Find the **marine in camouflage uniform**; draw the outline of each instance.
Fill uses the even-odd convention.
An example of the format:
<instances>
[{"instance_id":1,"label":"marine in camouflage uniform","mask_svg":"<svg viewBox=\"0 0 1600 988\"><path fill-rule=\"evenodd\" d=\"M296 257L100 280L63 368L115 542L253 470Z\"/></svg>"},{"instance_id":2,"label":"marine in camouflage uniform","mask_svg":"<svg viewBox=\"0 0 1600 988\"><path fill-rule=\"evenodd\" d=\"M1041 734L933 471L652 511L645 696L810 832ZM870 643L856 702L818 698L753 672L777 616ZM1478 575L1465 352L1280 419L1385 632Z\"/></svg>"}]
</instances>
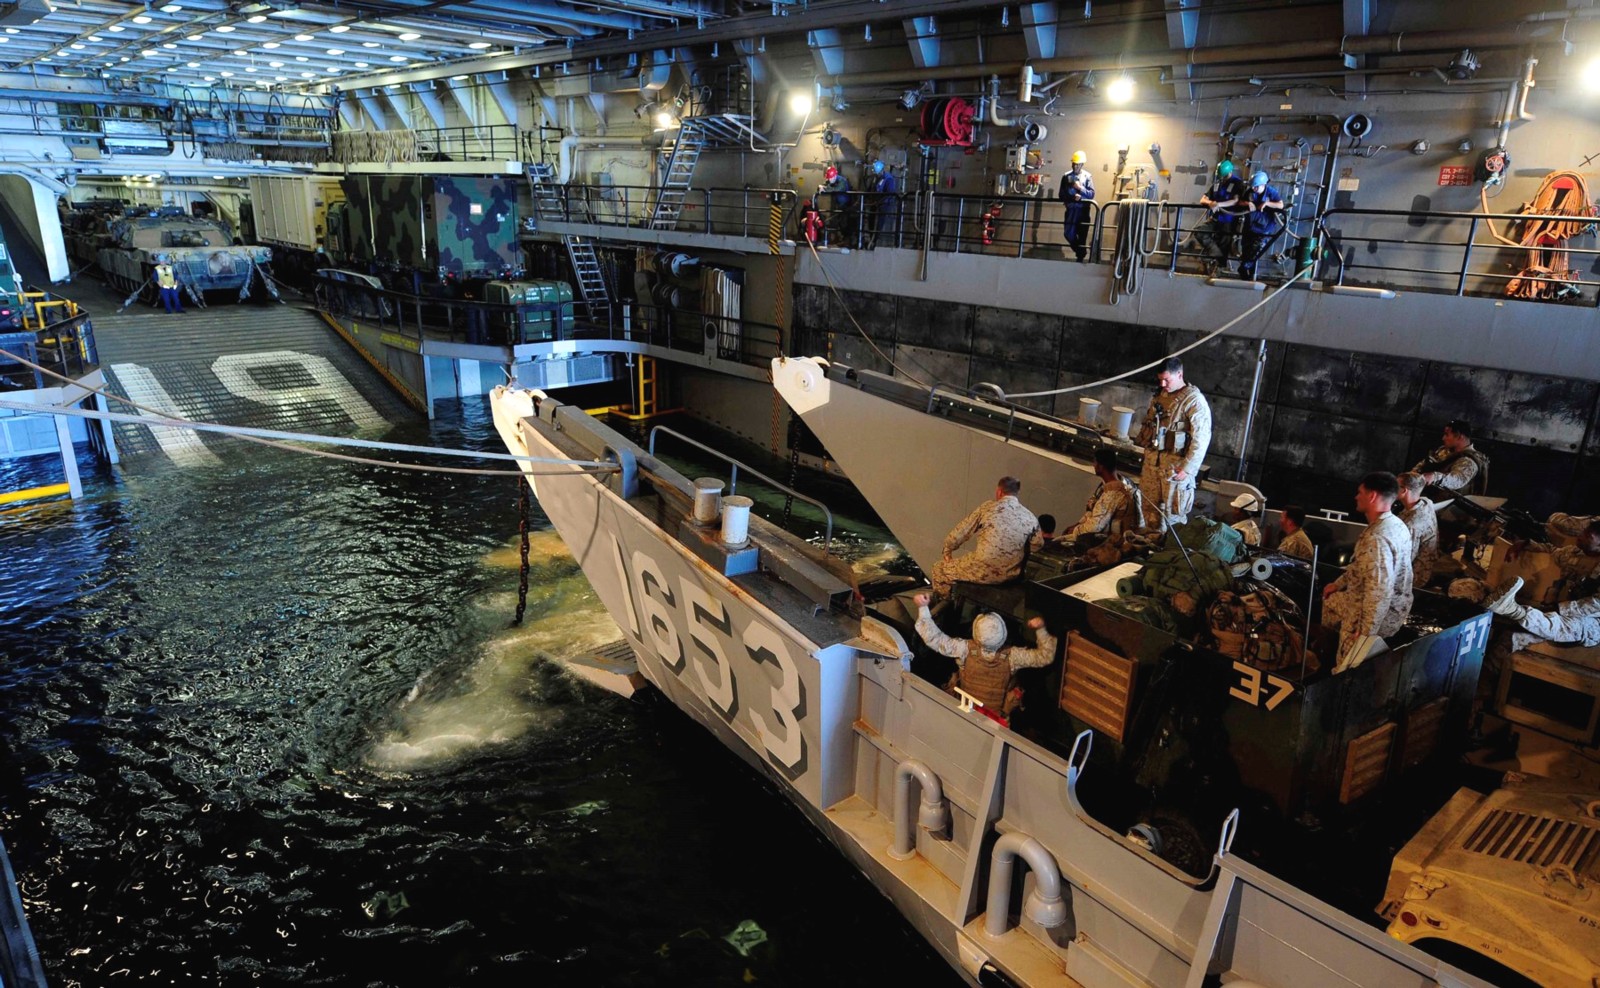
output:
<instances>
[{"instance_id":1,"label":"marine in camouflage uniform","mask_svg":"<svg viewBox=\"0 0 1600 988\"><path fill-rule=\"evenodd\" d=\"M1276 549L1283 554L1306 560L1312 559L1314 554L1314 546L1310 539L1303 530L1298 530L1293 533L1283 537Z\"/></svg>"},{"instance_id":2,"label":"marine in camouflage uniform","mask_svg":"<svg viewBox=\"0 0 1600 988\"><path fill-rule=\"evenodd\" d=\"M1143 507L1138 488L1129 480L1117 473L1116 453L1108 448L1096 451L1094 471L1100 483L1087 502L1083 516L1064 534L1063 539L1075 539L1086 536L1104 534L1114 537L1127 532L1139 531L1143 526Z\"/></svg>"},{"instance_id":3,"label":"marine in camouflage uniform","mask_svg":"<svg viewBox=\"0 0 1600 988\"><path fill-rule=\"evenodd\" d=\"M964 581L989 584L1001 583L1018 576L1028 552L1040 550L1044 543L1037 519L1017 498L1021 483L1014 478L1004 477L997 484L995 499L987 501L975 509L947 535L943 545L943 560L932 569L931 580L935 593L948 596L953 582ZM977 544L972 553L956 558L953 553L976 534Z\"/></svg>"},{"instance_id":4,"label":"marine in camouflage uniform","mask_svg":"<svg viewBox=\"0 0 1600 988\"><path fill-rule=\"evenodd\" d=\"M1440 554L1438 525L1435 507L1431 500L1421 496L1425 484L1421 475L1412 471L1399 476L1400 497L1393 513L1405 523L1411 535L1413 586L1423 586L1431 579Z\"/></svg>"},{"instance_id":5,"label":"marine in camouflage uniform","mask_svg":"<svg viewBox=\"0 0 1600 988\"><path fill-rule=\"evenodd\" d=\"M1513 651L1519 651L1543 641L1592 647L1600 644L1600 596L1590 596L1562 603L1552 612L1517 604L1513 593L1508 593L1490 605L1491 610L1518 623L1523 630L1512 633L1510 645Z\"/></svg>"},{"instance_id":6,"label":"marine in camouflage uniform","mask_svg":"<svg viewBox=\"0 0 1600 988\"><path fill-rule=\"evenodd\" d=\"M1442 435L1443 444L1414 466L1411 472L1422 474L1428 482L1447 490L1482 494L1486 486L1489 457L1472 445L1470 425L1455 419L1444 427Z\"/></svg>"},{"instance_id":7,"label":"marine in camouflage uniform","mask_svg":"<svg viewBox=\"0 0 1600 988\"><path fill-rule=\"evenodd\" d=\"M1409 617L1413 601L1411 559L1411 535L1404 522L1390 511L1397 485L1391 474L1370 474L1362 481L1356 504L1370 522L1356 543L1354 557L1341 576L1324 589L1323 624L1340 632L1339 660L1335 673L1361 661L1364 656L1351 654L1351 650L1365 637L1388 637L1399 631Z\"/></svg>"},{"instance_id":8,"label":"marine in camouflage uniform","mask_svg":"<svg viewBox=\"0 0 1600 988\"><path fill-rule=\"evenodd\" d=\"M1042 618L1034 617L1028 625L1036 630L1036 647L1006 646L1007 633L1004 620L994 613L982 613L973 621L972 639L957 639L946 634L936 625L924 597L919 597L919 612L915 628L929 648L956 661L958 668L956 685L983 706L1008 717L1020 703L1020 696L1013 694L1012 684L1015 671L1049 665L1055 658L1057 640L1044 626Z\"/></svg>"},{"instance_id":9,"label":"marine in camouflage uniform","mask_svg":"<svg viewBox=\"0 0 1600 988\"><path fill-rule=\"evenodd\" d=\"M1196 481L1212 437L1212 419L1209 404L1196 386L1185 383L1181 360L1168 358L1158 376L1160 387L1150 404L1135 443L1144 451L1140 482L1146 527L1158 531L1165 531L1169 521L1174 525L1186 522L1194 502Z\"/></svg>"}]
</instances>

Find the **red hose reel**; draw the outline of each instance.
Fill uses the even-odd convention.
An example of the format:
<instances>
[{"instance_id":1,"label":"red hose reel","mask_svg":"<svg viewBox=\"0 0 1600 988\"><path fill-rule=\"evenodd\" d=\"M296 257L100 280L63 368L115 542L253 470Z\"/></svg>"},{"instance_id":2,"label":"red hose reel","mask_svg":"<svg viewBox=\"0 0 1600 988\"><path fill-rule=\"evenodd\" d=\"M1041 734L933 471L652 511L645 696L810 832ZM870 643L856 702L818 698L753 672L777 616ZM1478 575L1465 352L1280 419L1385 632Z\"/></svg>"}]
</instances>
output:
<instances>
[{"instance_id":1,"label":"red hose reel","mask_svg":"<svg viewBox=\"0 0 1600 988\"><path fill-rule=\"evenodd\" d=\"M921 110L920 127L921 143L927 146L971 146L973 137L975 108L972 104L959 97L943 97L925 102Z\"/></svg>"}]
</instances>

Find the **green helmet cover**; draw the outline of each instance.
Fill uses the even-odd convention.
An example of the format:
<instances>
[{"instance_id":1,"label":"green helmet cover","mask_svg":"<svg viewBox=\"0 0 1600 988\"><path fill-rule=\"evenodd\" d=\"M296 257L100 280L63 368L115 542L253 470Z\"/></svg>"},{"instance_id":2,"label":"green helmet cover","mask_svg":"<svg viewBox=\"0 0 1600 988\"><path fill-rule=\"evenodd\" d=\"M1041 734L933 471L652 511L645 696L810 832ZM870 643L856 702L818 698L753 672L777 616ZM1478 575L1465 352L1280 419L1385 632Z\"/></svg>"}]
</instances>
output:
<instances>
[{"instance_id":1,"label":"green helmet cover","mask_svg":"<svg viewBox=\"0 0 1600 988\"><path fill-rule=\"evenodd\" d=\"M1224 179L1231 177L1235 169L1234 163L1230 160L1223 160L1216 166L1216 172L1218 177Z\"/></svg>"}]
</instances>

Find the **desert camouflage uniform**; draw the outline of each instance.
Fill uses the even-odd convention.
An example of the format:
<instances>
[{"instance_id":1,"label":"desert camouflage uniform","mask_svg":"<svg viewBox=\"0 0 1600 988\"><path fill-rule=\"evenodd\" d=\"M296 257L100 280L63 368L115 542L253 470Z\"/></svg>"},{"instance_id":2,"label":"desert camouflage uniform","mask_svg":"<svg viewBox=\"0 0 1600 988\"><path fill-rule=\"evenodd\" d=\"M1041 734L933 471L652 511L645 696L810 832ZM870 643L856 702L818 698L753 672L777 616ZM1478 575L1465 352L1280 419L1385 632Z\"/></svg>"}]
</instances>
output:
<instances>
[{"instance_id":1,"label":"desert camouflage uniform","mask_svg":"<svg viewBox=\"0 0 1600 988\"><path fill-rule=\"evenodd\" d=\"M1405 524L1411 535L1412 554L1413 586L1425 585L1431 577L1439 557L1439 537L1435 505L1426 498L1420 498L1412 508L1398 508L1394 512Z\"/></svg>"},{"instance_id":2,"label":"desert camouflage uniform","mask_svg":"<svg viewBox=\"0 0 1600 988\"><path fill-rule=\"evenodd\" d=\"M1546 531L1550 539L1563 538L1574 541L1580 538L1587 527L1600 516L1584 516L1558 512L1550 514L1546 524Z\"/></svg>"},{"instance_id":3,"label":"desert camouflage uniform","mask_svg":"<svg viewBox=\"0 0 1600 988\"><path fill-rule=\"evenodd\" d=\"M1211 441L1212 421L1209 405L1199 389L1190 383L1175 392L1162 392L1153 397L1136 440L1144 455L1140 484L1143 496L1146 528L1164 532L1167 526L1158 507L1165 510L1173 525L1186 522L1194 501L1196 480ZM1171 480L1172 474L1181 468L1186 477L1177 483Z\"/></svg>"},{"instance_id":4,"label":"desert camouflage uniform","mask_svg":"<svg viewBox=\"0 0 1600 988\"><path fill-rule=\"evenodd\" d=\"M1412 472L1442 474L1435 486L1449 490L1458 490L1464 493L1481 493L1483 485L1480 475L1485 476L1489 458L1470 443L1459 454L1441 446L1412 468Z\"/></svg>"},{"instance_id":5,"label":"desert camouflage uniform","mask_svg":"<svg viewBox=\"0 0 1600 988\"><path fill-rule=\"evenodd\" d=\"M1026 552L1039 550L1045 544L1036 517L1012 495L982 503L950 532L943 544L943 560L934 567L931 579L934 590L941 595L948 594L954 581L966 581L990 584L1004 582L1019 575ZM952 559L955 551L976 533L978 543L972 553Z\"/></svg>"},{"instance_id":6,"label":"desert camouflage uniform","mask_svg":"<svg viewBox=\"0 0 1600 988\"><path fill-rule=\"evenodd\" d=\"M1112 536L1139 529L1143 524L1138 491L1129 479L1119 476L1113 484L1101 483L1087 502L1084 515L1066 534L1066 538L1105 533Z\"/></svg>"},{"instance_id":7,"label":"desert camouflage uniform","mask_svg":"<svg viewBox=\"0 0 1600 988\"><path fill-rule=\"evenodd\" d=\"M1341 631L1341 654L1349 642L1364 636L1388 637L1399 631L1409 616L1412 604L1411 537L1405 523L1391 513L1386 513L1364 530L1355 547L1354 557L1341 576L1332 585L1335 591L1323 601L1323 624Z\"/></svg>"},{"instance_id":8,"label":"desert camouflage uniform","mask_svg":"<svg viewBox=\"0 0 1600 988\"><path fill-rule=\"evenodd\" d=\"M1513 633L1511 640L1512 651L1519 651L1541 641L1564 643L1575 643L1585 646L1600 646L1600 596L1590 596L1560 604L1555 611L1545 611L1528 607L1518 620L1524 630Z\"/></svg>"},{"instance_id":9,"label":"desert camouflage uniform","mask_svg":"<svg viewBox=\"0 0 1600 988\"><path fill-rule=\"evenodd\" d=\"M956 661L959 669L959 686L981 704L1007 716L1013 708L1009 695L1012 676L1016 671L1049 665L1055 658L1057 639L1044 626L1036 629L1036 647L1004 646L994 651L987 651L975 640L953 638L946 634L937 626L925 604L920 609L915 628L929 648Z\"/></svg>"},{"instance_id":10,"label":"desert camouflage uniform","mask_svg":"<svg viewBox=\"0 0 1600 988\"><path fill-rule=\"evenodd\" d=\"M1278 551L1284 554L1307 560L1311 559L1314 554L1314 548L1309 538L1302 529L1292 534L1284 537L1278 545Z\"/></svg>"},{"instance_id":11,"label":"desert camouflage uniform","mask_svg":"<svg viewBox=\"0 0 1600 988\"><path fill-rule=\"evenodd\" d=\"M1232 528L1241 534L1244 544L1251 547L1257 547L1261 545L1262 538L1259 525L1255 519L1246 519L1246 520L1232 524Z\"/></svg>"}]
</instances>

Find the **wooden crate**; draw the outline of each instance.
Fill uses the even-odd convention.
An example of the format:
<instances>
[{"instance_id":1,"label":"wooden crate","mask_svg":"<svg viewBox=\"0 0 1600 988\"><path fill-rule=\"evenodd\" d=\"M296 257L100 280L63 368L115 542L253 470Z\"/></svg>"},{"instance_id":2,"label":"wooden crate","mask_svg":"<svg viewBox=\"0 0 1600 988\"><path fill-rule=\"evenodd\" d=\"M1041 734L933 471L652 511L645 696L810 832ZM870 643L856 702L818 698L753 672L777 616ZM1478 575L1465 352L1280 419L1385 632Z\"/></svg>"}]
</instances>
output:
<instances>
[{"instance_id":1,"label":"wooden crate","mask_svg":"<svg viewBox=\"0 0 1600 988\"><path fill-rule=\"evenodd\" d=\"M1065 666L1058 707L1119 742L1124 741L1131 709L1137 662L1088 641L1076 631L1069 632Z\"/></svg>"},{"instance_id":2,"label":"wooden crate","mask_svg":"<svg viewBox=\"0 0 1600 988\"><path fill-rule=\"evenodd\" d=\"M1600 673L1549 654L1527 650L1514 653L1503 667L1497 693L1497 712L1507 720L1530 727L1555 737L1587 745L1593 744L1600 724ZM1541 681L1570 694L1575 708L1581 707L1585 712L1574 721L1565 720L1519 702L1514 687L1516 676ZM1593 650L1572 649L1573 653Z\"/></svg>"},{"instance_id":3,"label":"wooden crate","mask_svg":"<svg viewBox=\"0 0 1600 988\"><path fill-rule=\"evenodd\" d=\"M1339 800L1343 804L1349 804L1379 787L1386 774L1397 726L1391 722L1350 741L1347 746Z\"/></svg>"}]
</instances>

